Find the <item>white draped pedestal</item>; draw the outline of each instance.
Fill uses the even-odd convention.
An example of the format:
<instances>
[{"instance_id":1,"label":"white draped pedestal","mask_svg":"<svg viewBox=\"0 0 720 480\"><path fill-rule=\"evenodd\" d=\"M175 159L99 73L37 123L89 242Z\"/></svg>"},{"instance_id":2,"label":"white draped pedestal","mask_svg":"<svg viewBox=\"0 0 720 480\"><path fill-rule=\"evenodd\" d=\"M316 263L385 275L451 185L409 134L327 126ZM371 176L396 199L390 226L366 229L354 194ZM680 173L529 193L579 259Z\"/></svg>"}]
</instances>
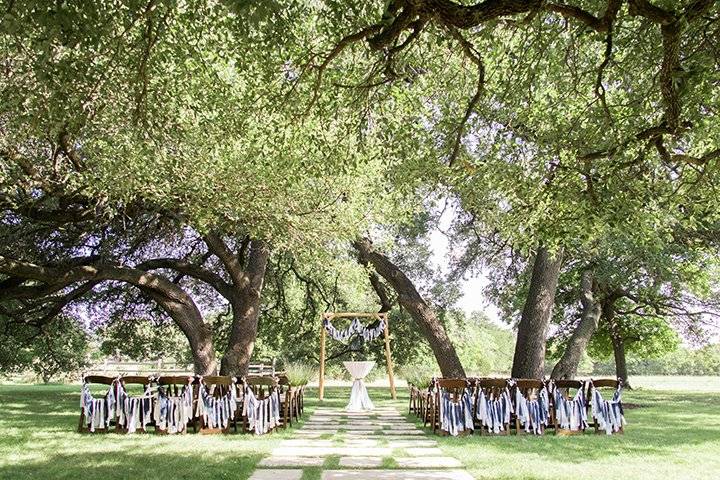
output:
<instances>
[{"instance_id":1,"label":"white draped pedestal","mask_svg":"<svg viewBox=\"0 0 720 480\"><path fill-rule=\"evenodd\" d=\"M346 408L347 411L360 411L373 410L374 406L368 395L367 389L364 384L363 380L375 365L375 361L347 361L343 364L352 376L354 380L351 392L350 400Z\"/></svg>"}]
</instances>

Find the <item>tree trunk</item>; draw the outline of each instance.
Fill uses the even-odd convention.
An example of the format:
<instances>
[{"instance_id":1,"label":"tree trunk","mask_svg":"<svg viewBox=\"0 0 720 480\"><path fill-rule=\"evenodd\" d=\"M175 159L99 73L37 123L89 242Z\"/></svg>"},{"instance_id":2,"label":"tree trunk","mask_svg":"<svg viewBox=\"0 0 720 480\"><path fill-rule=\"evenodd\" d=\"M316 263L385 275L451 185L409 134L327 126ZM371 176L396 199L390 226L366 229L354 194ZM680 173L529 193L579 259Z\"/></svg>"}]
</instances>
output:
<instances>
[{"instance_id":1,"label":"tree trunk","mask_svg":"<svg viewBox=\"0 0 720 480\"><path fill-rule=\"evenodd\" d=\"M408 311L429 343L434 354L443 376L449 378L465 378L465 372L454 348L443 326L432 309L424 300L408 277L384 255L374 250L371 241L366 237L353 243L358 252L361 263L372 265L377 273L384 278L396 292L398 297L398 303Z\"/></svg>"},{"instance_id":2,"label":"tree trunk","mask_svg":"<svg viewBox=\"0 0 720 480\"><path fill-rule=\"evenodd\" d=\"M542 378L544 374L544 368L546 348L546 336L552 313L560 270L562 263L562 250L554 256L545 248L540 246L535 257L529 291L518 327L518 332L511 374L513 378Z\"/></svg>"},{"instance_id":3,"label":"tree trunk","mask_svg":"<svg viewBox=\"0 0 720 480\"><path fill-rule=\"evenodd\" d=\"M227 348L221 363L221 374L226 375L243 376L247 375L257 334L262 291L267 264L270 254L270 250L264 242L254 239L250 244L247 265L241 272L234 272L233 278L237 280L231 302L233 313L233 322Z\"/></svg>"},{"instance_id":4,"label":"tree trunk","mask_svg":"<svg viewBox=\"0 0 720 480\"><path fill-rule=\"evenodd\" d=\"M551 377L555 379L572 379L576 376L578 367L590 339L597 329L599 320L602 312L601 303L595 298L594 291L594 282L592 273L588 271L583 273L581 281L581 293L582 313L580 321L578 325L568 341L566 348L562 356L555 366L552 372Z\"/></svg>"},{"instance_id":5,"label":"tree trunk","mask_svg":"<svg viewBox=\"0 0 720 480\"><path fill-rule=\"evenodd\" d=\"M211 329L203 320L202 315L193 301L191 305L168 298L154 291L143 289L146 294L160 305L166 313L170 316L186 337L189 343L193 360L194 372L199 375L213 375L217 373L217 363Z\"/></svg>"},{"instance_id":6,"label":"tree trunk","mask_svg":"<svg viewBox=\"0 0 720 480\"><path fill-rule=\"evenodd\" d=\"M613 307L611 304L607 309L605 316L610 333L616 368L616 377L621 380L625 388L629 389L631 388L628 376L624 340L617 320L615 317L615 312Z\"/></svg>"},{"instance_id":7,"label":"tree trunk","mask_svg":"<svg viewBox=\"0 0 720 480\"><path fill-rule=\"evenodd\" d=\"M612 341L614 356L616 367L616 375L618 379L622 381L626 388L629 388L630 384L628 378L625 350L623 340L620 336L612 335Z\"/></svg>"}]
</instances>

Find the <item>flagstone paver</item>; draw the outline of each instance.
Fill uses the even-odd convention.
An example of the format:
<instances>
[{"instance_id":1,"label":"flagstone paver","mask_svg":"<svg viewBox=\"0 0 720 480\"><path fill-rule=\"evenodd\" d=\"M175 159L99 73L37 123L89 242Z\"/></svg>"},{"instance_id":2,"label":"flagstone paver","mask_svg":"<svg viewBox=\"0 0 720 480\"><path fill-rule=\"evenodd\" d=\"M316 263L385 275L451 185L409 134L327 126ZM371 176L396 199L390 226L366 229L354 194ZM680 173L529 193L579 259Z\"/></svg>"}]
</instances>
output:
<instances>
[{"instance_id":1,"label":"flagstone paver","mask_svg":"<svg viewBox=\"0 0 720 480\"><path fill-rule=\"evenodd\" d=\"M382 457L341 457L339 461L339 467L362 468L376 468L382 466Z\"/></svg>"},{"instance_id":2,"label":"flagstone paver","mask_svg":"<svg viewBox=\"0 0 720 480\"><path fill-rule=\"evenodd\" d=\"M294 433L304 435L311 435L316 434L320 435L327 434L335 434L339 431L338 430L337 428L329 429L315 429L313 428L312 430L308 429L309 430L303 430L301 429Z\"/></svg>"},{"instance_id":3,"label":"flagstone paver","mask_svg":"<svg viewBox=\"0 0 720 480\"><path fill-rule=\"evenodd\" d=\"M348 438L344 441L346 445L355 447L356 446L371 447L378 446L378 440L374 439L362 438Z\"/></svg>"},{"instance_id":4,"label":"flagstone paver","mask_svg":"<svg viewBox=\"0 0 720 480\"><path fill-rule=\"evenodd\" d=\"M281 447L275 448L272 452L272 456L290 457L291 456L329 456L333 455L350 456L388 456L392 455L392 449L385 447L362 447L340 446L332 447Z\"/></svg>"},{"instance_id":5,"label":"flagstone paver","mask_svg":"<svg viewBox=\"0 0 720 480\"><path fill-rule=\"evenodd\" d=\"M437 441L429 439L425 439L413 438L414 439L402 440L397 440L393 439L388 442L388 447L395 449L403 449L419 447L432 447L437 446Z\"/></svg>"},{"instance_id":6,"label":"flagstone paver","mask_svg":"<svg viewBox=\"0 0 720 480\"><path fill-rule=\"evenodd\" d=\"M262 467L297 467L318 466L322 466L325 460L323 457L284 456L271 456L261 460L259 465Z\"/></svg>"},{"instance_id":7,"label":"flagstone paver","mask_svg":"<svg viewBox=\"0 0 720 480\"><path fill-rule=\"evenodd\" d=\"M387 430L382 432L385 435L423 435L423 432L420 430Z\"/></svg>"},{"instance_id":8,"label":"flagstone paver","mask_svg":"<svg viewBox=\"0 0 720 480\"><path fill-rule=\"evenodd\" d=\"M398 466L406 468L450 468L463 466L460 461L452 457L434 456L436 457L406 457L404 458L400 457L395 459L398 465Z\"/></svg>"},{"instance_id":9,"label":"flagstone paver","mask_svg":"<svg viewBox=\"0 0 720 480\"><path fill-rule=\"evenodd\" d=\"M333 445L333 441L325 439L322 440L318 439L291 439L287 440L283 440L280 444L280 446L285 447L299 447L303 446L322 447L328 447Z\"/></svg>"},{"instance_id":10,"label":"flagstone paver","mask_svg":"<svg viewBox=\"0 0 720 480\"><path fill-rule=\"evenodd\" d=\"M258 469L252 475L249 480L300 480L303 473L303 469Z\"/></svg>"},{"instance_id":11,"label":"flagstone paver","mask_svg":"<svg viewBox=\"0 0 720 480\"><path fill-rule=\"evenodd\" d=\"M293 431L294 438L281 440L270 456L262 460L250 480L300 480L304 467L322 467L328 460L338 467L322 472L322 480L368 480L372 479L405 480L469 480L473 478L462 467L461 461L444 455L436 440L428 437L394 408L383 407L371 412L346 412L342 410L320 407L305 421L302 427ZM398 469L381 469L385 458L392 458Z\"/></svg>"},{"instance_id":12,"label":"flagstone paver","mask_svg":"<svg viewBox=\"0 0 720 480\"><path fill-rule=\"evenodd\" d=\"M439 470L417 471L387 470L330 470L322 473L321 480L376 480L380 479L385 480L473 480L473 477L465 471L461 470Z\"/></svg>"},{"instance_id":13,"label":"flagstone paver","mask_svg":"<svg viewBox=\"0 0 720 480\"><path fill-rule=\"evenodd\" d=\"M442 456L443 454L442 450L437 447L407 447L403 449L409 456L416 457L424 456L433 457Z\"/></svg>"}]
</instances>

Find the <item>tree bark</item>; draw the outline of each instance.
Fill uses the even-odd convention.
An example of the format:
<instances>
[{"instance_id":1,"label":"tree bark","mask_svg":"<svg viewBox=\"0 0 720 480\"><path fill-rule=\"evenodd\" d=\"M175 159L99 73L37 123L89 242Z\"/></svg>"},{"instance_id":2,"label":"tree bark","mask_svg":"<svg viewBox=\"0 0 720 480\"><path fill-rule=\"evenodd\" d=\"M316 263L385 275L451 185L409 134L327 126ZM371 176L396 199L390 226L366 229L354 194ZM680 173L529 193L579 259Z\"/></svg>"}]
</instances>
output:
<instances>
[{"instance_id":1,"label":"tree bark","mask_svg":"<svg viewBox=\"0 0 720 480\"><path fill-rule=\"evenodd\" d=\"M624 344L622 337L612 334L612 341L614 356L616 367L616 375L618 379L622 381L626 388L628 388L630 384L629 382Z\"/></svg>"},{"instance_id":2,"label":"tree bark","mask_svg":"<svg viewBox=\"0 0 720 480\"><path fill-rule=\"evenodd\" d=\"M539 247L535 257L529 291L518 327L518 332L511 374L513 378L542 378L544 374L547 332L552 313L560 270L562 263L562 250L554 255L544 247Z\"/></svg>"},{"instance_id":3,"label":"tree bark","mask_svg":"<svg viewBox=\"0 0 720 480\"><path fill-rule=\"evenodd\" d=\"M177 285L159 275L136 268L107 264L84 265L67 268L47 267L0 256L0 272L14 277L42 282L42 286L18 287L4 292L0 291L0 297L6 294L13 295L17 298L26 295L44 295L61 290L77 282L98 282L110 280L128 283L138 288L145 294L157 302L174 321L186 336L191 347L193 357L195 372L202 375L208 375L216 372L217 368L210 327L204 323L201 313L190 295Z\"/></svg>"},{"instance_id":4,"label":"tree bark","mask_svg":"<svg viewBox=\"0 0 720 480\"><path fill-rule=\"evenodd\" d=\"M203 320L201 313L193 301L191 306L185 303L169 299L154 291L142 289L146 294L158 303L173 320L188 340L192 354L195 373L201 375L213 375L217 373L217 363L211 329Z\"/></svg>"},{"instance_id":5,"label":"tree bark","mask_svg":"<svg viewBox=\"0 0 720 480\"><path fill-rule=\"evenodd\" d=\"M208 249L208 255L216 256L227 274L228 280L198 264L183 259L163 258L150 260L142 263L140 268L151 269L163 268L171 269L205 283L213 288L230 303L232 314L232 323L227 347L221 362L221 374L226 375L243 376L247 374L257 335L261 296L266 268L270 253L268 246L262 240L252 240L247 236L241 241L234 252L222 236L216 233L210 233L203 237Z\"/></svg>"},{"instance_id":6,"label":"tree bark","mask_svg":"<svg viewBox=\"0 0 720 480\"><path fill-rule=\"evenodd\" d=\"M580 321L578 325L568 341L567 345L562 356L555 366L552 372L551 377L555 379L573 379L577 374L578 367L590 339L597 329L599 320L602 312L601 303L595 296L594 291L594 282L592 273L588 271L583 273L581 281L581 293L582 313Z\"/></svg>"},{"instance_id":7,"label":"tree bark","mask_svg":"<svg viewBox=\"0 0 720 480\"><path fill-rule=\"evenodd\" d=\"M408 311L429 343L443 376L449 378L465 378L465 372L455 350L443 326L432 309L424 300L408 277L384 255L376 251L369 239L364 238L354 242L354 246L358 252L361 263L372 265L377 273L384 278L397 294L399 304Z\"/></svg>"},{"instance_id":8,"label":"tree bark","mask_svg":"<svg viewBox=\"0 0 720 480\"><path fill-rule=\"evenodd\" d=\"M233 322L226 351L221 361L221 374L228 375L243 376L247 375L257 335L262 290L267 264L270 254L270 250L266 244L259 240L251 240L249 248L247 266L231 273L234 285L230 299L233 313ZM235 266L226 266L226 268L235 270Z\"/></svg>"},{"instance_id":9,"label":"tree bark","mask_svg":"<svg viewBox=\"0 0 720 480\"><path fill-rule=\"evenodd\" d=\"M616 377L621 380L625 388L631 388L628 376L624 341L620 327L616 318L614 309L612 304L607 307L607 312L604 312L605 318L607 322L610 334L616 368Z\"/></svg>"}]
</instances>

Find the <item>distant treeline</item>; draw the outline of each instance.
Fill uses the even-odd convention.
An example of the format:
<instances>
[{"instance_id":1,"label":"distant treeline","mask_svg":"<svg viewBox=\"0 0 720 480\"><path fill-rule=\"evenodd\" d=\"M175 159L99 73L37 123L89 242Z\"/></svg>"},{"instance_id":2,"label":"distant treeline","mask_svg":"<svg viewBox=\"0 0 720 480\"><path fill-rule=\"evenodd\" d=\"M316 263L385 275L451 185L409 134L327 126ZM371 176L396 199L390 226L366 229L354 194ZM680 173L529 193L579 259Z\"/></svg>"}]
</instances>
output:
<instances>
[{"instance_id":1,"label":"distant treeline","mask_svg":"<svg viewBox=\"0 0 720 480\"><path fill-rule=\"evenodd\" d=\"M716 344L697 349L682 348L658 358L635 358L628 356L627 361L629 375L720 375L720 345ZM594 362L592 372L587 373L607 375L615 375L615 362L611 359L607 360Z\"/></svg>"}]
</instances>

